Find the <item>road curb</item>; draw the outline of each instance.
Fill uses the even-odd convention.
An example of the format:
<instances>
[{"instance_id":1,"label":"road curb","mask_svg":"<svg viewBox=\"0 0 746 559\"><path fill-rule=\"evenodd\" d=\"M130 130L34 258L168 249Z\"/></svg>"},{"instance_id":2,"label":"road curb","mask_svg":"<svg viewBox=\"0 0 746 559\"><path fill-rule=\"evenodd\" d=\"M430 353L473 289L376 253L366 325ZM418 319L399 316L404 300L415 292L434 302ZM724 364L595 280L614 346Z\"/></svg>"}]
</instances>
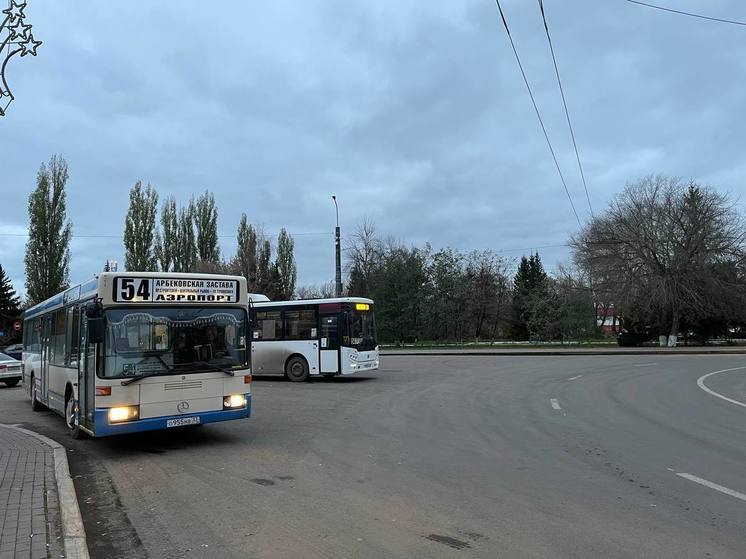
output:
<instances>
[{"instance_id":1,"label":"road curb","mask_svg":"<svg viewBox=\"0 0 746 559\"><path fill-rule=\"evenodd\" d=\"M59 443L43 435L20 427L16 425L0 424L1 427L9 428L33 437L52 448L53 453L55 476L60 507L60 512L64 542L65 557L69 559L89 559L89 555L83 523L73 482L71 477L65 448Z\"/></svg>"},{"instance_id":2,"label":"road curb","mask_svg":"<svg viewBox=\"0 0 746 559\"><path fill-rule=\"evenodd\" d=\"M681 356L712 355L739 356L746 355L746 348L742 350L730 350L726 351L714 349L690 350L683 351L671 350L559 350L541 351L519 350L430 350L412 351L406 350L382 351L380 355L385 357L398 356L601 356L608 355L612 356L629 355L674 355Z\"/></svg>"}]
</instances>

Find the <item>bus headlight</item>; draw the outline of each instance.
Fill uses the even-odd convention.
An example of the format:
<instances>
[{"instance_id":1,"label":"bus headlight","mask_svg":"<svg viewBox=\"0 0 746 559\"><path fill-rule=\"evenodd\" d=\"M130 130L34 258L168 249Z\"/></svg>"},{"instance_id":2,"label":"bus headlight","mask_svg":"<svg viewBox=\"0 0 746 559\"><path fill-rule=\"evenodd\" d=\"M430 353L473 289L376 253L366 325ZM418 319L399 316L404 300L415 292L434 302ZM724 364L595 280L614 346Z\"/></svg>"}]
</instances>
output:
<instances>
[{"instance_id":1,"label":"bus headlight","mask_svg":"<svg viewBox=\"0 0 746 559\"><path fill-rule=\"evenodd\" d=\"M110 423L120 423L135 420L139 417L139 406L122 406L120 407L114 407L109 409L108 416Z\"/></svg>"},{"instance_id":2,"label":"bus headlight","mask_svg":"<svg viewBox=\"0 0 746 559\"><path fill-rule=\"evenodd\" d=\"M245 395L241 394L234 394L224 397L223 406L224 409L233 409L242 408L246 407L247 401Z\"/></svg>"}]
</instances>

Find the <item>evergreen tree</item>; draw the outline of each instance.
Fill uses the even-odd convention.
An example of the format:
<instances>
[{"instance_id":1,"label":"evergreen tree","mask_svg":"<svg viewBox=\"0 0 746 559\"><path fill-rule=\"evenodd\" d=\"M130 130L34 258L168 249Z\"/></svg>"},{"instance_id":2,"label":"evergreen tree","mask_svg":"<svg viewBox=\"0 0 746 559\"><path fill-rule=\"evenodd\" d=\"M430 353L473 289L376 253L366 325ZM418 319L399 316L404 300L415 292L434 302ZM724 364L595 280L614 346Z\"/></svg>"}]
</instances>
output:
<instances>
[{"instance_id":1,"label":"evergreen tree","mask_svg":"<svg viewBox=\"0 0 746 559\"><path fill-rule=\"evenodd\" d=\"M125 221L124 241L125 251L125 270L130 271L155 271L157 267L157 259L154 253L154 243L155 239L158 196L156 192L149 183L143 190L142 182L138 180L130 192L130 204Z\"/></svg>"},{"instance_id":2,"label":"evergreen tree","mask_svg":"<svg viewBox=\"0 0 746 559\"><path fill-rule=\"evenodd\" d=\"M210 191L205 191L197 200L193 207L193 216L196 233L196 239L197 253L198 257L201 262L220 262L220 255L217 223L218 215L214 196Z\"/></svg>"},{"instance_id":3,"label":"evergreen tree","mask_svg":"<svg viewBox=\"0 0 746 559\"><path fill-rule=\"evenodd\" d=\"M198 257L196 239L193 222L194 208L193 200L186 208L182 207L179 211L178 218L176 242L176 249L174 261L174 271L179 272L191 272L195 271Z\"/></svg>"},{"instance_id":4,"label":"evergreen tree","mask_svg":"<svg viewBox=\"0 0 746 559\"><path fill-rule=\"evenodd\" d=\"M247 281L248 291L254 293L257 289L257 235L252 225L248 223L247 215L243 212L239 225L237 233L237 244L236 265L239 274L245 277Z\"/></svg>"},{"instance_id":5,"label":"evergreen tree","mask_svg":"<svg viewBox=\"0 0 746 559\"><path fill-rule=\"evenodd\" d=\"M297 277L297 268L294 256L294 240L289 236L284 228L282 228L278 237L277 254L275 263L276 275L276 287L278 297L282 300L289 300L293 298Z\"/></svg>"},{"instance_id":6,"label":"evergreen tree","mask_svg":"<svg viewBox=\"0 0 746 559\"><path fill-rule=\"evenodd\" d=\"M37 186L29 197L28 209L29 219L29 238L26 245L25 259L27 296L30 304L35 304L44 300L65 289L69 282L69 266L70 252L69 247L72 234L72 226L66 218L66 197L65 188L69 175L67 163L61 156L53 155L47 165L42 162L37 175Z\"/></svg>"},{"instance_id":7,"label":"evergreen tree","mask_svg":"<svg viewBox=\"0 0 746 559\"><path fill-rule=\"evenodd\" d=\"M0 264L0 330L7 330L10 322L18 318L20 311L21 302L16 293L9 278Z\"/></svg>"},{"instance_id":8,"label":"evergreen tree","mask_svg":"<svg viewBox=\"0 0 746 559\"><path fill-rule=\"evenodd\" d=\"M175 198L171 197L167 197L164 202L161 209L161 218L160 218L162 233L156 229L154 245L155 243L154 253L161 271L166 272L170 271L176 260L178 248L178 215Z\"/></svg>"},{"instance_id":9,"label":"evergreen tree","mask_svg":"<svg viewBox=\"0 0 746 559\"><path fill-rule=\"evenodd\" d=\"M548 278L540 258L538 252L528 257L523 256L514 278L511 333L514 340L527 340L532 332L529 323L536 324L542 322L543 318L541 315L542 301L548 301L547 294L547 284Z\"/></svg>"}]
</instances>

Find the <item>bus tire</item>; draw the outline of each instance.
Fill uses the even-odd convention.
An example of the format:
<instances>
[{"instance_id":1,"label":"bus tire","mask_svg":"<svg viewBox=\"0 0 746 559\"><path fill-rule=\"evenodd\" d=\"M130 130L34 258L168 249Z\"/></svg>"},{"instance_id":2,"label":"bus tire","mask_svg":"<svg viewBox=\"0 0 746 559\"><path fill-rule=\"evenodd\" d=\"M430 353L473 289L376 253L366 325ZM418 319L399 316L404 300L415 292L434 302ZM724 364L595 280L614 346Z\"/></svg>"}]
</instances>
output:
<instances>
[{"instance_id":1,"label":"bus tire","mask_svg":"<svg viewBox=\"0 0 746 559\"><path fill-rule=\"evenodd\" d=\"M287 361L285 369L285 375L291 382L306 382L309 378L309 369L307 361L301 356L296 355L292 357Z\"/></svg>"},{"instance_id":2,"label":"bus tire","mask_svg":"<svg viewBox=\"0 0 746 559\"><path fill-rule=\"evenodd\" d=\"M83 434L79 427L78 412L72 388L68 387L65 400L65 423L69 432L74 439L81 439Z\"/></svg>"},{"instance_id":3,"label":"bus tire","mask_svg":"<svg viewBox=\"0 0 746 559\"><path fill-rule=\"evenodd\" d=\"M35 412L42 411L45 409L45 406L38 401L36 397L37 392L36 387L36 378L32 373L30 384L31 409Z\"/></svg>"}]
</instances>

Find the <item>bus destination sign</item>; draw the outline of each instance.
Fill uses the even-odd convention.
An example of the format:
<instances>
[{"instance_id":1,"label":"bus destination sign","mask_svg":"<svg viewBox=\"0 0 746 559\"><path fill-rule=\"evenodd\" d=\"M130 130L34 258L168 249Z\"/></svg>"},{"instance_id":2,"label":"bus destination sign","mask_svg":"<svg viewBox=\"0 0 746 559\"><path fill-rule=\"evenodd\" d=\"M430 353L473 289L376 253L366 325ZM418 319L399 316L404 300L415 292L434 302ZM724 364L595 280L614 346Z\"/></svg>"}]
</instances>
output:
<instances>
[{"instance_id":1,"label":"bus destination sign","mask_svg":"<svg viewBox=\"0 0 746 559\"><path fill-rule=\"evenodd\" d=\"M142 303L237 303L239 299L239 284L237 280L218 279L172 278L161 278L115 277L113 296L114 302Z\"/></svg>"}]
</instances>

